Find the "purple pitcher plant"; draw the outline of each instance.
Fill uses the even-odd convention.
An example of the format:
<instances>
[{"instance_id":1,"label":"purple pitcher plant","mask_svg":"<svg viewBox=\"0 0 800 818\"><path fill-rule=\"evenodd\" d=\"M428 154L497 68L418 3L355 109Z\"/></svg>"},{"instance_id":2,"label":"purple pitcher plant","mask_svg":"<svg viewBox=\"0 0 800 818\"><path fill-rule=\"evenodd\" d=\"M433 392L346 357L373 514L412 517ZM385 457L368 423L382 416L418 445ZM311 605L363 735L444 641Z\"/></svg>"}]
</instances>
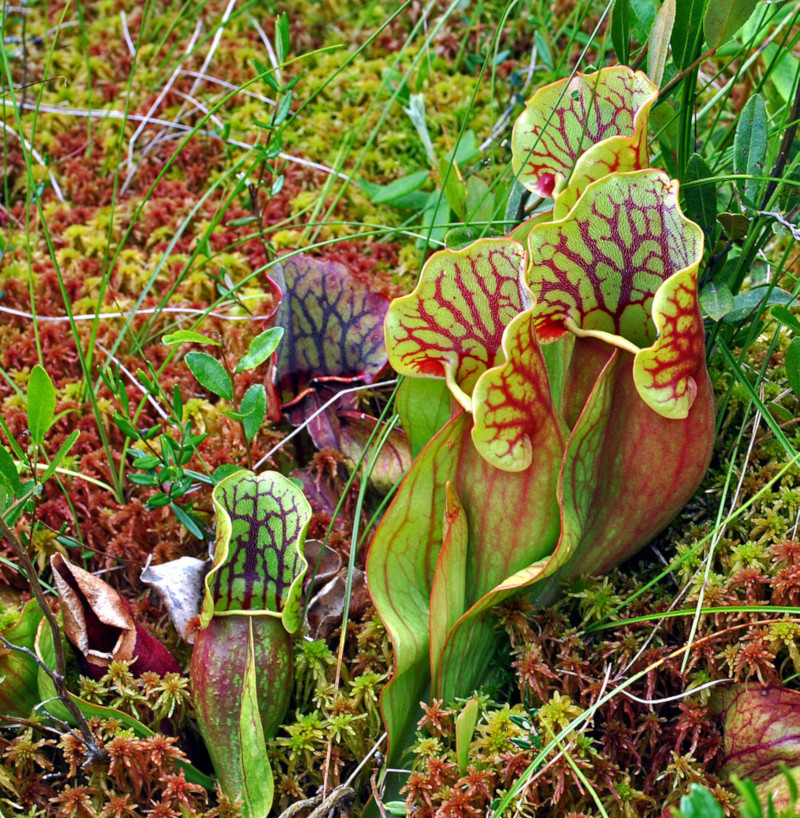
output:
<instances>
[{"instance_id":1,"label":"purple pitcher plant","mask_svg":"<svg viewBox=\"0 0 800 818\"><path fill-rule=\"evenodd\" d=\"M697 488L709 464L714 432L714 404L705 362L704 333L697 292L697 274L703 251L703 232L680 212L677 182L647 165L646 118L658 92L643 74L621 66L559 82L537 92L513 129L513 166L523 184L538 195L555 198L553 210L522 225L506 238L483 238L462 249L437 251L426 263L415 291L391 304L384 327L390 364L404 377L444 379L453 399L453 416L418 455L374 535L367 568L371 593L394 646L395 669L381 700L393 761L411 742L421 699L468 696L485 678L500 637L492 608L516 594L540 602L552 597L561 578L609 570L643 546L669 523Z\"/></svg>"},{"instance_id":2,"label":"purple pitcher plant","mask_svg":"<svg viewBox=\"0 0 800 818\"><path fill-rule=\"evenodd\" d=\"M191 665L191 679L198 723L223 791L231 798L242 801L244 818L266 818L273 801L273 782L265 742L274 737L286 713L292 688L292 635L300 627L302 582L308 566L302 550L312 509L295 483L275 472L254 473L242 469L220 482L213 491L217 528L213 564L205 579L205 592L200 617L201 630L196 634Z\"/></svg>"}]
</instances>

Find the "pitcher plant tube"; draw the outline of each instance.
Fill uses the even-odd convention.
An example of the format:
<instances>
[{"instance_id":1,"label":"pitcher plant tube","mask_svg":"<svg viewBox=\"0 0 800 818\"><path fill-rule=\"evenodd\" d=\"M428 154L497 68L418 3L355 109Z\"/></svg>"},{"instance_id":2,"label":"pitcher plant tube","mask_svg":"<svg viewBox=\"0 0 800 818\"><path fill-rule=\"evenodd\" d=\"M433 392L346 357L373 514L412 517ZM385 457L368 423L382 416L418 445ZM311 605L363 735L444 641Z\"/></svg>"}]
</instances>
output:
<instances>
[{"instance_id":1,"label":"pitcher plant tube","mask_svg":"<svg viewBox=\"0 0 800 818\"><path fill-rule=\"evenodd\" d=\"M385 325L389 361L401 376L443 378L453 396L454 415L417 457L376 532L367 564L371 593L394 646L395 671L381 698L393 761L411 741L420 699L465 697L484 681L499 639L492 608L514 594L543 602L556 592L558 578L607 570L631 555L665 527L698 487L710 459L714 429L713 397L705 363L704 334L697 293L697 273L703 253L702 231L679 210L678 185L659 170L645 169L596 175L562 218L542 217L526 230L526 245L514 237L480 240L463 249L438 251L427 262L414 292L392 303Z\"/></svg>"},{"instance_id":2,"label":"pitcher plant tube","mask_svg":"<svg viewBox=\"0 0 800 818\"><path fill-rule=\"evenodd\" d=\"M212 492L217 522L216 543L212 567L205 579L205 591L200 618L201 630L196 635L190 668L198 723L224 792L232 799L243 801L244 818L263 818L269 813L273 798L273 784L265 743L276 734L288 707L292 676L292 636L301 623L300 596L307 563L302 549L312 510L302 493L292 481L275 472L253 473L242 469L220 482Z\"/></svg>"}]
</instances>

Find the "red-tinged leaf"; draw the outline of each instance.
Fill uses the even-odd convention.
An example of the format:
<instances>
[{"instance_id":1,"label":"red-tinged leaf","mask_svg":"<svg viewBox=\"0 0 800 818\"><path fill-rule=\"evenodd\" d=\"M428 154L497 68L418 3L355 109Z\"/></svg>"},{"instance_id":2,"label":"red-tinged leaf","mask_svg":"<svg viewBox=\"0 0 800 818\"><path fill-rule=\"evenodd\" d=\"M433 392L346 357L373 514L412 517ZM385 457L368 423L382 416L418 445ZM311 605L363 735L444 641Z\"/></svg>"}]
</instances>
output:
<instances>
[{"instance_id":1,"label":"red-tinged leaf","mask_svg":"<svg viewBox=\"0 0 800 818\"><path fill-rule=\"evenodd\" d=\"M3 681L0 685L0 714L26 718L40 701L37 689L38 666L33 658L13 649L0 646L0 677ZM33 650L37 628L44 615L35 600L31 600L25 605L17 622L1 634L5 640L15 645Z\"/></svg>"},{"instance_id":2,"label":"red-tinged leaf","mask_svg":"<svg viewBox=\"0 0 800 818\"><path fill-rule=\"evenodd\" d=\"M379 423L378 419L359 412L341 412L337 415L340 425L340 450L352 468L360 461L366 466L370 463L383 436L385 424L381 424L368 448L368 442ZM385 494L398 484L400 480L410 466L412 461L408 438L404 431L396 428L391 431L378 453L369 478L372 486Z\"/></svg>"},{"instance_id":3,"label":"red-tinged leaf","mask_svg":"<svg viewBox=\"0 0 800 818\"><path fill-rule=\"evenodd\" d=\"M294 632L300 624L300 591L307 564L303 554L303 544L311 513L310 505L295 484L276 472L265 472L259 475L242 469L221 481L215 488L212 495L217 518L217 533L213 565L205 580L206 594L202 605L201 624L205 627L213 616L241 611L262 613L279 618L288 632Z\"/></svg>"},{"instance_id":4,"label":"red-tinged leaf","mask_svg":"<svg viewBox=\"0 0 800 818\"><path fill-rule=\"evenodd\" d=\"M684 418L693 400L692 373L703 366L703 331L696 290L697 269L703 253L703 236L699 228L683 216L677 200L677 184L660 171L649 170L609 176L592 184L565 221L538 225L529 235L530 264L527 281L536 298L539 322L536 330L540 338L556 338L567 328L579 336L593 336L637 354L636 378L642 398L665 417Z\"/></svg>"},{"instance_id":5,"label":"red-tinged leaf","mask_svg":"<svg viewBox=\"0 0 800 818\"><path fill-rule=\"evenodd\" d=\"M341 264L296 256L284 262L275 277L283 292L283 299L277 313L276 324L285 330L285 335L279 347L276 379L283 404L295 401L306 391L311 380L326 379L372 383L387 363L382 328L389 301L353 275Z\"/></svg>"},{"instance_id":6,"label":"red-tinged leaf","mask_svg":"<svg viewBox=\"0 0 800 818\"><path fill-rule=\"evenodd\" d=\"M192 655L191 670L192 688L198 725L224 792L232 799L245 799L254 804L270 795L264 741L274 737L286 714L292 685L292 654L291 637L277 617L232 614L214 617L207 627L198 632ZM261 817L268 813L249 813Z\"/></svg>"},{"instance_id":7,"label":"red-tinged leaf","mask_svg":"<svg viewBox=\"0 0 800 818\"><path fill-rule=\"evenodd\" d=\"M635 72L623 65L588 74L577 74L570 80L561 80L539 89L529 101L515 125L512 137L512 167L520 183L539 196L555 199L554 218L562 218L590 183L610 173L638 169L647 166L646 131L650 108L657 98L658 88L641 72Z\"/></svg>"},{"instance_id":8,"label":"red-tinged leaf","mask_svg":"<svg viewBox=\"0 0 800 818\"><path fill-rule=\"evenodd\" d=\"M723 749L725 761L722 771L726 776L735 775L740 779L751 778L762 803L766 802L768 795L772 795L775 809L779 812L792 805L791 792L781 768L785 763L796 778L800 773L800 693L789 688L773 685L765 687L759 684L752 683L743 685L732 685L712 699L714 709L720 711L724 720L724 740Z\"/></svg>"},{"instance_id":9,"label":"red-tinged leaf","mask_svg":"<svg viewBox=\"0 0 800 818\"><path fill-rule=\"evenodd\" d=\"M456 720L455 728L456 740L456 757L460 775L466 775L469 758L469 750L480 713L480 703L478 697L472 697L466 704Z\"/></svg>"},{"instance_id":10,"label":"red-tinged leaf","mask_svg":"<svg viewBox=\"0 0 800 818\"><path fill-rule=\"evenodd\" d=\"M474 424L471 436L477 450L490 464L507 471L522 471L530 467L543 435L552 435L557 425L552 404L547 370L535 332L535 318L532 310L527 310L516 317L505 330L502 344L506 362L486 371L478 380L473 395Z\"/></svg>"},{"instance_id":11,"label":"red-tinged leaf","mask_svg":"<svg viewBox=\"0 0 800 818\"><path fill-rule=\"evenodd\" d=\"M560 525L556 490L563 446L558 422L550 422L551 434L542 434L543 446L531 468L523 472L504 472L489 465L471 443L471 417L462 412L452 419L419 455L384 517L372 543L367 566L368 579L374 602L391 638L395 652L395 672L381 699L393 754L400 751L413 732L416 719L413 707L430 683L429 640L430 595L444 535L446 484L449 480L466 513L469 533L470 557L465 568L466 606L473 605L502 581L551 552L557 543ZM485 645L477 645L459 681L459 689L469 692L482 680L486 667ZM524 526L509 509L526 509ZM490 648L496 643L498 632L492 629Z\"/></svg>"},{"instance_id":12,"label":"red-tinged leaf","mask_svg":"<svg viewBox=\"0 0 800 818\"><path fill-rule=\"evenodd\" d=\"M51 566L63 613L65 635L78 652L78 657L84 672L99 679L113 660L133 661L132 672L138 676L147 671L154 671L161 675L170 672L180 673L181 669L177 661L163 645L134 620L129 604L110 585L66 560L60 553L51 556Z\"/></svg>"},{"instance_id":13,"label":"red-tinged leaf","mask_svg":"<svg viewBox=\"0 0 800 818\"><path fill-rule=\"evenodd\" d=\"M686 419L697 394L697 377L704 374L705 338L697 291L698 260L693 266L674 275L658 290L653 307L653 312L660 335L652 346L637 353L633 371L634 381L641 398L657 412L667 418Z\"/></svg>"},{"instance_id":14,"label":"red-tinged leaf","mask_svg":"<svg viewBox=\"0 0 800 818\"><path fill-rule=\"evenodd\" d=\"M526 305L520 282L521 271L524 265L524 248L517 242L506 239L483 239L459 251L441 251L433 255L424 265L418 285L410 295L393 301L386 318L386 338L390 363L397 372L404 375L445 378L454 396L466 408L471 409L470 393L481 374L502 360L501 340L505 327Z\"/></svg>"},{"instance_id":15,"label":"red-tinged leaf","mask_svg":"<svg viewBox=\"0 0 800 818\"><path fill-rule=\"evenodd\" d=\"M697 394L686 420L674 420L656 412L639 397L632 376L634 361L630 353L620 351L609 389L613 399L606 409L607 421L600 440L601 452L593 467L584 463L576 464L573 492L591 490L591 502L583 517L581 539L566 569L568 575L605 572L633 554L667 526L693 494L707 470L713 446L715 422L713 389L703 365L696 374ZM577 339L567 391L575 393L571 400L576 404L588 402L580 397L583 388L580 383L585 374L607 370L609 346L594 339ZM594 425L587 414L582 414L573 431L573 438L582 428ZM566 494L567 484L562 482L562 494ZM565 462L576 457L568 452ZM590 484L581 488L578 480Z\"/></svg>"},{"instance_id":16,"label":"red-tinged leaf","mask_svg":"<svg viewBox=\"0 0 800 818\"><path fill-rule=\"evenodd\" d=\"M430 597L430 624L429 628L431 687L437 689L439 664L448 634L467 607L466 566L468 555L469 534L466 516L452 485L449 481L445 488L446 499L443 526L443 540L434 574Z\"/></svg>"}]
</instances>

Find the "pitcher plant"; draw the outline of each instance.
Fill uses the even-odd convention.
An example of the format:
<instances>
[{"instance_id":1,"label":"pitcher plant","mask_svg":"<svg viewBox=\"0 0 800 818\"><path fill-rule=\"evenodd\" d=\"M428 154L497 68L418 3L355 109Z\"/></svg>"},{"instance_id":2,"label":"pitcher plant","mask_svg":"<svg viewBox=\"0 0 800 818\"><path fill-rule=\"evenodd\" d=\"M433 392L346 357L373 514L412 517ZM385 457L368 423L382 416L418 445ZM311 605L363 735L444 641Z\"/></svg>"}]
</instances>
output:
<instances>
[{"instance_id":1,"label":"pitcher plant","mask_svg":"<svg viewBox=\"0 0 800 818\"><path fill-rule=\"evenodd\" d=\"M698 487L710 459L714 430L713 396L705 364L704 333L697 292L697 271L703 255L703 232L680 212L677 183L658 170L646 168L646 120L656 90L643 74L622 67L557 83L536 94L514 129L514 166L521 181L542 196L554 196L554 209L502 238L481 239L463 249L438 251L426 262L414 292L393 302L384 324L390 363L401 376L444 379L453 397L454 415L418 455L374 535L367 567L371 593L394 646L394 673L381 698L393 761L411 741L421 699L467 696L484 680L500 636L491 609L515 594L540 602L553 596L559 578L606 571L633 554L669 523ZM583 116L583 130L573 126Z\"/></svg>"}]
</instances>

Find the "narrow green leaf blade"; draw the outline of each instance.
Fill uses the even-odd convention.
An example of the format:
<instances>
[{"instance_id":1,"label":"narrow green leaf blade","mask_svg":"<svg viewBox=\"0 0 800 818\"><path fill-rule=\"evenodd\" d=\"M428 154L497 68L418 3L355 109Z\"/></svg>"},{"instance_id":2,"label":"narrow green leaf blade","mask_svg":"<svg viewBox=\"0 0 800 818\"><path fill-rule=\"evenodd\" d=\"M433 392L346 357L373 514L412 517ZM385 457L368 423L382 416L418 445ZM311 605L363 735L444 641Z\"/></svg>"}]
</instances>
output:
<instances>
[{"instance_id":1,"label":"narrow green leaf blade","mask_svg":"<svg viewBox=\"0 0 800 818\"><path fill-rule=\"evenodd\" d=\"M630 30L629 18L630 6L629 0L615 0L612 11L611 20L611 29L612 43L619 62L621 64L627 64L629 60Z\"/></svg>"},{"instance_id":2,"label":"narrow green leaf blade","mask_svg":"<svg viewBox=\"0 0 800 818\"><path fill-rule=\"evenodd\" d=\"M758 0L726 0L722 2L710 2L703 21L704 35L709 48L718 48L732 38L751 16L758 4Z\"/></svg>"},{"instance_id":3,"label":"narrow green leaf blade","mask_svg":"<svg viewBox=\"0 0 800 818\"><path fill-rule=\"evenodd\" d=\"M795 334L800 336L800 319L785 306L780 305L772 308L771 313L774 318L787 327Z\"/></svg>"},{"instance_id":4,"label":"narrow green leaf blade","mask_svg":"<svg viewBox=\"0 0 800 818\"><path fill-rule=\"evenodd\" d=\"M660 86L663 78L670 47L670 39L674 28L676 17L676 0L665 0L657 15L650 33L650 41L648 53L648 74L650 78L656 85Z\"/></svg>"},{"instance_id":5,"label":"narrow green leaf blade","mask_svg":"<svg viewBox=\"0 0 800 818\"><path fill-rule=\"evenodd\" d=\"M200 384L213 393L230 401L233 397L233 388L231 380L221 363L208 354L199 352L188 352L185 357L187 365Z\"/></svg>"},{"instance_id":6,"label":"narrow green leaf blade","mask_svg":"<svg viewBox=\"0 0 800 818\"><path fill-rule=\"evenodd\" d=\"M256 336L251 342L247 353L240 360L235 370L238 373L258 367L266 361L276 350L284 334L284 329L281 327L273 327Z\"/></svg>"},{"instance_id":7,"label":"narrow green leaf blade","mask_svg":"<svg viewBox=\"0 0 800 818\"><path fill-rule=\"evenodd\" d=\"M52 476L58 466L76 442L80 434L80 430L75 429L63 443L42 476L42 482L44 482Z\"/></svg>"},{"instance_id":8,"label":"narrow green leaf blade","mask_svg":"<svg viewBox=\"0 0 800 818\"><path fill-rule=\"evenodd\" d=\"M0 445L0 479L4 479L8 484L12 491L14 496L18 497L22 495L22 487L17 468L11 456L4 446Z\"/></svg>"},{"instance_id":9,"label":"narrow green leaf blade","mask_svg":"<svg viewBox=\"0 0 800 818\"><path fill-rule=\"evenodd\" d=\"M53 384L47 372L38 364L33 368L28 382L27 405L28 428L34 443L41 444L53 420L56 400Z\"/></svg>"},{"instance_id":10,"label":"narrow green leaf blade","mask_svg":"<svg viewBox=\"0 0 800 818\"><path fill-rule=\"evenodd\" d=\"M752 176L762 175L767 151L767 120L764 102L760 95L756 94L748 100L742 110L734 137L733 156L734 173ZM748 203L754 203L762 182L756 178L738 181L741 193Z\"/></svg>"},{"instance_id":11,"label":"narrow green leaf blade","mask_svg":"<svg viewBox=\"0 0 800 818\"><path fill-rule=\"evenodd\" d=\"M705 236L707 247L713 247L717 226L717 202L716 187L712 181L684 187L683 190L686 203L686 215L700 226ZM712 174L709 168L701 156L696 153L691 156L687 165L686 180L690 182L700 182L710 178Z\"/></svg>"},{"instance_id":12,"label":"narrow green leaf blade","mask_svg":"<svg viewBox=\"0 0 800 818\"><path fill-rule=\"evenodd\" d=\"M785 365L789 386L796 395L800 396L800 337L794 337L790 343L785 356Z\"/></svg>"},{"instance_id":13,"label":"narrow green leaf blade","mask_svg":"<svg viewBox=\"0 0 800 818\"><path fill-rule=\"evenodd\" d=\"M194 331L188 330L179 330L173 333L164 335L161 342L167 345L172 345L191 342L209 345L220 346L220 342Z\"/></svg>"},{"instance_id":14,"label":"narrow green leaf blade","mask_svg":"<svg viewBox=\"0 0 800 818\"><path fill-rule=\"evenodd\" d=\"M676 7L675 24L672 31L671 40L673 59L677 68L682 69L687 68L699 54L705 13L708 0L677 0Z\"/></svg>"},{"instance_id":15,"label":"narrow green leaf blade","mask_svg":"<svg viewBox=\"0 0 800 818\"><path fill-rule=\"evenodd\" d=\"M455 727L456 737L456 758L460 775L465 775L469 759L469 751L470 745L478 719L480 710L479 701L476 697L472 697L467 703L457 718Z\"/></svg>"},{"instance_id":16,"label":"narrow green leaf blade","mask_svg":"<svg viewBox=\"0 0 800 818\"><path fill-rule=\"evenodd\" d=\"M419 189L429 179L429 173L426 171L418 171L420 172L411 173L384 186L371 197L374 204L389 204Z\"/></svg>"}]
</instances>

